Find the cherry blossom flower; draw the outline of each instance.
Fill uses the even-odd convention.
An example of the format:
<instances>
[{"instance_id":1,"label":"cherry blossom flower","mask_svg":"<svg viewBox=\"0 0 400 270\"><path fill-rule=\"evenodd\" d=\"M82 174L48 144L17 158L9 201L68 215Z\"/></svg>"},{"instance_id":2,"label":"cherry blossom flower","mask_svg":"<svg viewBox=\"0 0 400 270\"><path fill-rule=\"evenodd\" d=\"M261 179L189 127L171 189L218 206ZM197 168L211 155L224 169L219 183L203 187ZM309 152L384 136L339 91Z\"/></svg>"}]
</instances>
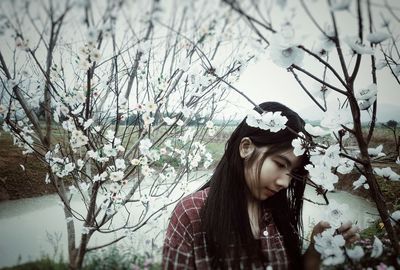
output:
<instances>
[{"instance_id":1,"label":"cherry blossom flower","mask_svg":"<svg viewBox=\"0 0 400 270\"><path fill-rule=\"evenodd\" d=\"M279 33L274 34L271 40L270 51L270 57L273 62L277 65L284 68L288 68L294 64L301 66L304 56L304 51L299 48L297 44L291 44L288 40L283 38Z\"/></svg>"},{"instance_id":2,"label":"cherry blossom flower","mask_svg":"<svg viewBox=\"0 0 400 270\"><path fill-rule=\"evenodd\" d=\"M358 100L366 100L371 98L377 95L377 85L373 83L374 84L372 84L365 88L359 89L359 90L355 92L355 98Z\"/></svg>"},{"instance_id":3,"label":"cherry blossom flower","mask_svg":"<svg viewBox=\"0 0 400 270\"><path fill-rule=\"evenodd\" d=\"M340 125L345 125L345 126L351 122L351 120L348 112L344 109L339 109L337 110L330 110L325 113L324 117L321 121L320 123L322 127L328 128L333 130L340 129L343 127Z\"/></svg>"},{"instance_id":4,"label":"cherry blossom flower","mask_svg":"<svg viewBox=\"0 0 400 270\"><path fill-rule=\"evenodd\" d=\"M337 183L338 181L338 176L334 174L330 171L330 169L325 166L321 165L312 165L310 164L305 166L306 170L308 170L310 175L311 180L316 184L321 186L331 192L334 188L333 184Z\"/></svg>"},{"instance_id":5,"label":"cherry blossom flower","mask_svg":"<svg viewBox=\"0 0 400 270\"><path fill-rule=\"evenodd\" d=\"M169 125L173 125L176 120L175 116L174 118L164 117L163 119L166 124Z\"/></svg>"},{"instance_id":6,"label":"cherry blossom flower","mask_svg":"<svg viewBox=\"0 0 400 270\"><path fill-rule=\"evenodd\" d=\"M324 33L321 33L318 38L318 42L316 46L313 50L315 52L321 54L319 55L323 55L330 51L336 46L333 40L333 38L335 35L334 30L332 26L326 24L324 27Z\"/></svg>"},{"instance_id":7,"label":"cherry blossom flower","mask_svg":"<svg viewBox=\"0 0 400 270\"><path fill-rule=\"evenodd\" d=\"M126 166L125 164L125 160L120 158L118 159L116 159L115 162L115 166L116 168L121 170L125 170Z\"/></svg>"},{"instance_id":8,"label":"cherry blossom flower","mask_svg":"<svg viewBox=\"0 0 400 270\"><path fill-rule=\"evenodd\" d=\"M375 44L380 43L384 41L390 37L391 36L387 33L378 31L377 32L369 33L366 38L367 38L368 41Z\"/></svg>"},{"instance_id":9,"label":"cherry blossom flower","mask_svg":"<svg viewBox=\"0 0 400 270\"><path fill-rule=\"evenodd\" d=\"M145 108L146 112L151 113L155 113L157 109L157 104L156 104L153 102L149 102L145 104Z\"/></svg>"},{"instance_id":10,"label":"cherry blossom flower","mask_svg":"<svg viewBox=\"0 0 400 270\"><path fill-rule=\"evenodd\" d=\"M115 183L111 183L109 187L109 191L112 193L117 193L119 191L120 187L120 186L119 184L114 182Z\"/></svg>"},{"instance_id":11,"label":"cherry blossom flower","mask_svg":"<svg viewBox=\"0 0 400 270\"><path fill-rule=\"evenodd\" d=\"M368 87L360 89L359 90L355 92L355 96L358 101L359 106L361 110L365 110L369 108L375 101L377 97L377 86L376 84L372 84L368 86Z\"/></svg>"},{"instance_id":12,"label":"cherry blossom flower","mask_svg":"<svg viewBox=\"0 0 400 270\"><path fill-rule=\"evenodd\" d=\"M375 102L377 97L375 96L367 100L362 100L358 101L358 105L361 111L362 110L366 110L370 108L374 103Z\"/></svg>"},{"instance_id":13,"label":"cherry blossom flower","mask_svg":"<svg viewBox=\"0 0 400 270\"><path fill-rule=\"evenodd\" d=\"M123 171L112 171L111 173L110 171L109 177L111 181L115 182L119 181L123 179L124 175Z\"/></svg>"},{"instance_id":14,"label":"cherry blossom flower","mask_svg":"<svg viewBox=\"0 0 400 270\"><path fill-rule=\"evenodd\" d=\"M315 236L314 237L315 244L314 245L315 248L321 255L324 265L334 265L339 264L344 262L345 258L342 248L345 244L345 241L342 235L340 234L334 236L334 229L330 228Z\"/></svg>"},{"instance_id":15,"label":"cherry blossom flower","mask_svg":"<svg viewBox=\"0 0 400 270\"><path fill-rule=\"evenodd\" d=\"M311 124L307 123L305 125L305 130L310 134L317 137L324 136L330 133L330 131L329 130L325 130L319 126L312 126Z\"/></svg>"},{"instance_id":16,"label":"cherry blossom flower","mask_svg":"<svg viewBox=\"0 0 400 270\"><path fill-rule=\"evenodd\" d=\"M363 248L360 246L354 246L352 249L348 248L346 248L346 252L349 257L354 261L359 261L365 254Z\"/></svg>"},{"instance_id":17,"label":"cherry blossom flower","mask_svg":"<svg viewBox=\"0 0 400 270\"><path fill-rule=\"evenodd\" d=\"M383 245L381 241L378 237L374 236L374 240L371 255L369 255L373 258L377 258L381 256L383 252Z\"/></svg>"},{"instance_id":18,"label":"cherry blossom flower","mask_svg":"<svg viewBox=\"0 0 400 270\"><path fill-rule=\"evenodd\" d=\"M400 175L399 175L395 172L389 167L384 167L386 168L374 168L374 172L379 176L383 177L389 180L398 181L400 180Z\"/></svg>"},{"instance_id":19,"label":"cherry blossom flower","mask_svg":"<svg viewBox=\"0 0 400 270\"><path fill-rule=\"evenodd\" d=\"M214 123L211 121L207 121L206 124L206 128L211 129L214 127Z\"/></svg>"},{"instance_id":20,"label":"cherry blossom flower","mask_svg":"<svg viewBox=\"0 0 400 270\"><path fill-rule=\"evenodd\" d=\"M391 215L391 223L393 226L397 223L395 222L399 222L400 220L400 210L396 210L398 211L394 211Z\"/></svg>"},{"instance_id":21,"label":"cherry blossom flower","mask_svg":"<svg viewBox=\"0 0 400 270\"><path fill-rule=\"evenodd\" d=\"M368 148L368 152L369 156L374 157L379 157L386 156L386 154L382 152L383 148L383 145L380 145L374 148Z\"/></svg>"},{"instance_id":22,"label":"cherry blossom flower","mask_svg":"<svg viewBox=\"0 0 400 270\"><path fill-rule=\"evenodd\" d=\"M347 204L340 204L334 200L330 200L330 202L327 208L323 213L322 220L328 221L332 228L336 229L340 227L343 223L347 221L345 217L345 214L348 210L349 209Z\"/></svg>"},{"instance_id":23,"label":"cherry blossom flower","mask_svg":"<svg viewBox=\"0 0 400 270\"><path fill-rule=\"evenodd\" d=\"M89 119L83 124L84 130L85 130L90 127L93 122L93 119Z\"/></svg>"},{"instance_id":24,"label":"cherry blossom flower","mask_svg":"<svg viewBox=\"0 0 400 270\"><path fill-rule=\"evenodd\" d=\"M140 164L140 160L136 158L133 159L129 162L134 166L136 166Z\"/></svg>"},{"instance_id":25,"label":"cherry blossom flower","mask_svg":"<svg viewBox=\"0 0 400 270\"><path fill-rule=\"evenodd\" d=\"M304 57L304 51L297 46L301 43L296 40L295 29L291 24L285 24L281 26L281 31L272 35L270 45L270 57L273 62L280 67L287 68L294 64L301 65L302 61Z\"/></svg>"},{"instance_id":26,"label":"cherry blossom flower","mask_svg":"<svg viewBox=\"0 0 400 270\"><path fill-rule=\"evenodd\" d=\"M339 165L340 159L340 155L339 157L340 152L340 148L339 144L335 144L328 147L325 151L324 155L322 156L321 163L328 167L336 167Z\"/></svg>"},{"instance_id":27,"label":"cherry blossom flower","mask_svg":"<svg viewBox=\"0 0 400 270\"><path fill-rule=\"evenodd\" d=\"M149 149L152 145L152 143L150 139L146 138L144 139L142 139L139 144L139 148L140 152L144 155L148 155L149 153Z\"/></svg>"},{"instance_id":28,"label":"cherry blossom flower","mask_svg":"<svg viewBox=\"0 0 400 270\"><path fill-rule=\"evenodd\" d=\"M93 182L102 181L104 181L108 175L106 171L104 171L104 172L100 174L96 174L93 178Z\"/></svg>"},{"instance_id":29,"label":"cherry blossom flower","mask_svg":"<svg viewBox=\"0 0 400 270\"><path fill-rule=\"evenodd\" d=\"M292 141L293 151L294 155L296 156L300 156L304 154L304 153L307 149L307 143L303 138L306 136L301 132L297 135L300 136L296 138Z\"/></svg>"},{"instance_id":30,"label":"cherry blossom flower","mask_svg":"<svg viewBox=\"0 0 400 270\"><path fill-rule=\"evenodd\" d=\"M353 184L354 188L353 189L355 190L362 186L366 189L369 189L369 185L366 182L366 177L363 175L361 175L358 180L354 181Z\"/></svg>"},{"instance_id":31,"label":"cherry blossom flower","mask_svg":"<svg viewBox=\"0 0 400 270\"><path fill-rule=\"evenodd\" d=\"M287 127L285 125L288 120L286 116L282 116L280 112L276 111L278 112L267 112L260 115L255 112L254 114L253 112L248 115L246 119L246 123L250 126L260 128L264 130L268 130L272 132L277 132Z\"/></svg>"},{"instance_id":32,"label":"cherry blossom flower","mask_svg":"<svg viewBox=\"0 0 400 270\"><path fill-rule=\"evenodd\" d=\"M338 172L342 174L347 174L349 173L353 170L354 166L354 161L350 159L346 158L340 158L339 162L339 166L337 168L337 172Z\"/></svg>"},{"instance_id":33,"label":"cherry blossom flower","mask_svg":"<svg viewBox=\"0 0 400 270\"><path fill-rule=\"evenodd\" d=\"M368 46L363 44L360 42L358 37L355 37L347 36L344 38L344 42L351 48L354 53L362 55L365 54L374 54L374 52L372 48Z\"/></svg>"},{"instance_id":34,"label":"cherry blossom flower","mask_svg":"<svg viewBox=\"0 0 400 270\"><path fill-rule=\"evenodd\" d=\"M331 3L331 7L330 7L332 11L340 11L349 10L350 5L352 0L333 0Z\"/></svg>"},{"instance_id":35,"label":"cherry blossom flower","mask_svg":"<svg viewBox=\"0 0 400 270\"><path fill-rule=\"evenodd\" d=\"M107 144L105 145L104 145L102 150L103 154L107 157L115 157L117 155L117 151L111 144Z\"/></svg>"},{"instance_id":36,"label":"cherry blossom flower","mask_svg":"<svg viewBox=\"0 0 400 270\"><path fill-rule=\"evenodd\" d=\"M21 37L17 37L15 40L15 46L18 50L19 49L27 51L29 50L29 40L27 39L22 39Z\"/></svg>"},{"instance_id":37,"label":"cherry blossom flower","mask_svg":"<svg viewBox=\"0 0 400 270\"><path fill-rule=\"evenodd\" d=\"M73 150L74 150L87 144L89 140L87 136L84 135L82 131L78 130L73 130L71 134L70 144Z\"/></svg>"}]
</instances>

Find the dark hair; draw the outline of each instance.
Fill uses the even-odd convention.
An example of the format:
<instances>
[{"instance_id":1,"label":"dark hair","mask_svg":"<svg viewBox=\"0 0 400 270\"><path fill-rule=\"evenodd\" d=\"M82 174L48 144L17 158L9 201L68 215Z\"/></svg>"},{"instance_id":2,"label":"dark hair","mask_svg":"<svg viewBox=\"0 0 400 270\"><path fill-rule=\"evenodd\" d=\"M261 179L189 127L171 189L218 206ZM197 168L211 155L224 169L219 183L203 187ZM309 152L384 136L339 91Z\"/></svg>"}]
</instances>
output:
<instances>
[{"instance_id":1,"label":"dark hair","mask_svg":"<svg viewBox=\"0 0 400 270\"><path fill-rule=\"evenodd\" d=\"M288 118L287 128L275 133L249 126L244 119L234 131L225 146L225 151L210 180L202 188L210 187L207 199L201 213L203 229L205 233L210 254L213 259L212 264L213 268L226 268L225 259L229 254L228 246L235 246L233 247L244 246L248 257L257 260L264 260L260 248L256 248L259 252L255 253L253 249L261 244L253 236L248 215L246 199L236 199L245 198L248 187L245 182L244 163L239 152L239 146L242 138L249 137L257 147L268 146L268 150L262 155L261 164L269 156L292 148L291 141L297 137L296 133L301 132L307 134L304 128L304 121L298 114L282 104L275 102L266 102L259 105L255 110L260 112L260 108L266 112L272 112L279 111ZM303 180L292 180L289 186L263 202L264 206L271 209L274 221L279 231L283 236L285 248L289 258L291 268L301 265L301 255L303 227L302 222L302 199L305 187L304 177L308 174L303 165L295 174ZM238 264L239 250L234 248L233 256ZM305 154L302 159L304 165L309 161ZM254 155L260 155L259 151L253 151Z\"/></svg>"}]
</instances>

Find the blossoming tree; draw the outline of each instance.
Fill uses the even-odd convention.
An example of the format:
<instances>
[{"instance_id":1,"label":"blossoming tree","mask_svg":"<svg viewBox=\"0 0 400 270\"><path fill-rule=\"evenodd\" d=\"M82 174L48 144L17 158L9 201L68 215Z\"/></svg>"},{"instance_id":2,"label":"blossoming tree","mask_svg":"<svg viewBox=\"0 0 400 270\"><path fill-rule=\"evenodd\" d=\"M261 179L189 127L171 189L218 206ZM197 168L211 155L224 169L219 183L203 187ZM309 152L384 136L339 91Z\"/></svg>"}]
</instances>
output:
<instances>
[{"instance_id":1,"label":"blossoming tree","mask_svg":"<svg viewBox=\"0 0 400 270\"><path fill-rule=\"evenodd\" d=\"M398 211L391 215L383 197L376 176L384 177L389 181L400 181L400 176L389 167L381 169L373 167L373 159L383 155L382 146L375 148L369 147L376 123L377 101L379 94L379 75L377 71L390 72L399 84L399 56L398 45L399 13L395 1L374 2L369 0L364 1L338 0L316 1L309 0L293 1L246 1L224 0L227 5L237 12L253 31L255 38L260 44L260 53L268 52L272 62L291 73L301 89L308 95L324 115L320 125L315 127L307 124L306 129L314 138L332 134L333 140L313 140L320 143L310 143L302 133L293 142L295 154L301 154L305 151L309 151L312 163L305 168L309 171L308 183L317 188L318 192L326 196L326 191L332 191L338 180L338 174L347 174L354 170L362 175L353 184L355 188L366 188L370 191L391 243L390 251L393 265L398 267L400 251L399 238L394 228L395 224L399 225ZM315 248L321 253L324 265L334 265L343 263L346 257L355 262L366 256L361 246L345 249L343 237L336 234L335 229L342 225L345 206L331 202L326 218L331 224L332 228L315 237ZM248 124L272 130L277 124L282 122L281 117L265 114L258 115L250 114L247 119ZM382 254L382 241L376 236L372 251L368 256L378 259ZM362 121L370 120L367 134L363 134ZM356 140L357 152L350 148L349 140ZM317 91L311 89L317 83ZM397 165L394 157L393 166ZM246 94L231 86L240 93ZM306 60L309 65L303 65Z\"/></svg>"},{"instance_id":2,"label":"blossoming tree","mask_svg":"<svg viewBox=\"0 0 400 270\"><path fill-rule=\"evenodd\" d=\"M3 129L11 134L15 144L21 147L24 154L36 156L48 166L48 172L45 181L55 187L62 202L66 220L70 269L76 269L82 266L86 252L113 244L141 228L178 198L169 196L174 192L183 195L187 185L194 178L189 173L200 168L207 168L213 159L206 149L207 138L219 131L213 126L212 119L226 95L226 89L207 67L212 66L227 81L237 80L242 62L232 55L245 59L247 48L245 30L237 30L235 25L230 23L236 15L225 4L215 9L215 3L204 1L189 1L185 3L152 1L74 1L66 0L35 3L27 1L1 1L0 92L0 113L3 120ZM121 235L110 242L95 246L90 242L94 234L106 234L123 231ZM85 206L83 210L75 208L70 200L78 198ZM113 221L117 215L123 215L123 222ZM132 215L133 208L139 208L140 215ZM77 223L83 226L82 232L77 231ZM205 55L210 62L204 63Z\"/></svg>"}]
</instances>

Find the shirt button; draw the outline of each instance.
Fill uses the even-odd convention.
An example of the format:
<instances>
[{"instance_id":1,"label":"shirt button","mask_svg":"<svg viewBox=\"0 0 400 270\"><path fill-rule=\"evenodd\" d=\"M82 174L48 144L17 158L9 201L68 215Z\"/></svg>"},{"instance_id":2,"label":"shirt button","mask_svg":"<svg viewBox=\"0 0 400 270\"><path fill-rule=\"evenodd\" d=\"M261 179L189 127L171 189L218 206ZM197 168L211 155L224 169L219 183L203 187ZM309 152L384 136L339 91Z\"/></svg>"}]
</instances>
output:
<instances>
[{"instance_id":1,"label":"shirt button","mask_svg":"<svg viewBox=\"0 0 400 270\"><path fill-rule=\"evenodd\" d=\"M264 230L263 234L266 238L269 234L267 230Z\"/></svg>"}]
</instances>

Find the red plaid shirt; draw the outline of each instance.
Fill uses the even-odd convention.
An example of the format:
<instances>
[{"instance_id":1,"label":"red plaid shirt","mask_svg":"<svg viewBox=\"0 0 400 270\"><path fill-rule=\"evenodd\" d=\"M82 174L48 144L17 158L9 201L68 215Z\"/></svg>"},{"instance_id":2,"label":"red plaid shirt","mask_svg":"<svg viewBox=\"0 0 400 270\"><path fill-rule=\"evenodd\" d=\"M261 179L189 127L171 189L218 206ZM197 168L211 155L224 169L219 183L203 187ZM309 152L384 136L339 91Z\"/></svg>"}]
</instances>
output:
<instances>
[{"instance_id":1,"label":"red plaid shirt","mask_svg":"<svg viewBox=\"0 0 400 270\"><path fill-rule=\"evenodd\" d=\"M211 269L211 258L207 251L207 244L205 234L201 229L201 222L200 213L207 197L209 188L194 193L187 196L178 202L172 214L165 238L163 249L162 269ZM269 212L265 210L264 212L260 229L260 238L263 255L267 258L267 263L264 267L260 262L252 262L252 269L271 269L269 266L274 270L279 269L289 269L288 257L283 244L283 237L278 231ZM240 259L245 266L248 259L243 249L242 255ZM233 268L232 263L232 259L228 258L226 261L230 269Z\"/></svg>"}]
</instances>

